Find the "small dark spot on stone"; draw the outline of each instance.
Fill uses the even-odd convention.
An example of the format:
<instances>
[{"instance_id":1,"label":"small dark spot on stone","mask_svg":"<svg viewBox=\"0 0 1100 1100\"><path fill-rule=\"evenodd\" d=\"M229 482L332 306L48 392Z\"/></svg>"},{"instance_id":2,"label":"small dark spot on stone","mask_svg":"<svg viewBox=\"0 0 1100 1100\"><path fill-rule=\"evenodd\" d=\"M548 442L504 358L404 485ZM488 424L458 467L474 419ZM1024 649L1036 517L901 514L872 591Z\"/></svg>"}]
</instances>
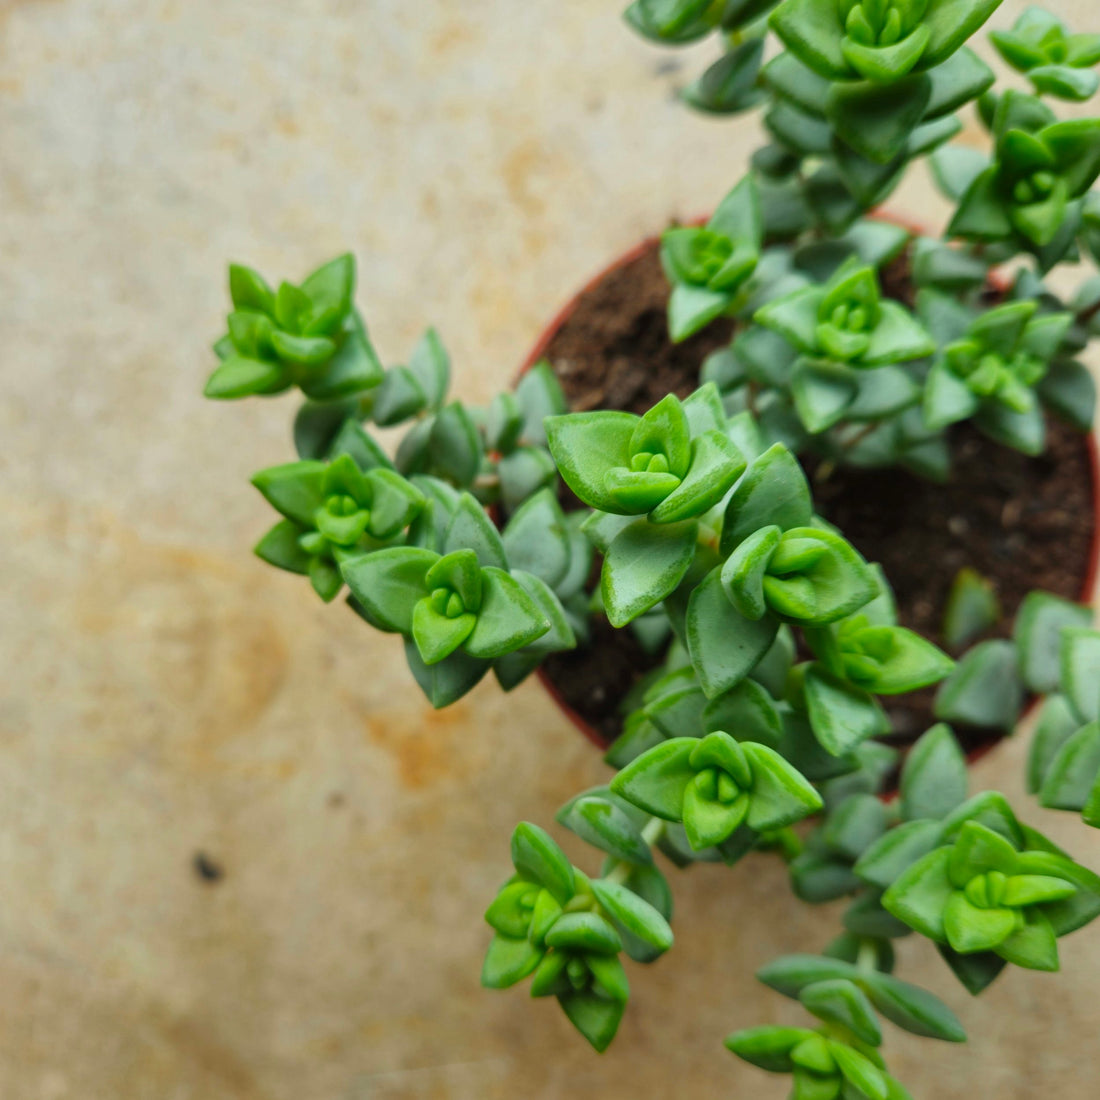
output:
<instances>
[{"instance_id":1,"label":"small dark spot on stone","mask_svg":"<svg viewBox=\"0 0 1100 1100\"><path fill-rule=\"evenodd\" d=\"M193 856L193 868L200 879L208 883L216 883L225 877L225 871L221 864L213 859L204 852L200 851Z\"/></svg>"},{"instance_id":2,"label":"small dark spot on stone","mask_svg":"<svg viewBox=\"0 0 1100 1100\"><path fill-rule=\"evenodd\" d=\"M343 807L346 803L345 796L340 792L331 792L327 799L327 805L332 809L338 809Z\"/></svg>"},{"instance_id":3,"label":"small dark spot on stone","mask_svg":"<svg viewBox=\"0 0 1100 1100\"><path fill-rule=\"evenodd\" d=\"M681 60L669 59L662 61L655 66L654 71L655 75L660 76L671 75L679 72L683 68Z\"/></svg>"}]
</instances>

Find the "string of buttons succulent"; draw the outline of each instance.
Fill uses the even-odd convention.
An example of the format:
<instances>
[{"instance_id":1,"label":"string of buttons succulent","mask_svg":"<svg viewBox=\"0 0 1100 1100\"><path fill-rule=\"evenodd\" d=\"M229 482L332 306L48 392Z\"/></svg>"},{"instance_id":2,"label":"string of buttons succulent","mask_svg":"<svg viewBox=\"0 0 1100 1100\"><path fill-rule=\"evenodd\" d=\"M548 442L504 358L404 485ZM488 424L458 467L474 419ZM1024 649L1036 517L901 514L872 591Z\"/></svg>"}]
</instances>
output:
<instances>
[{"instance_id":1,"label":"string of buttons succulent","mask_svg":"<svg viewBox=\"0 0 1100 1100\"><path fill-rule=\"evenodd\" d=\"M839 928L823 927L819 954L794 953L764 966L756 978L806 1010L804 1026L759 1026L737 1019L725 1045L738 1057L790 1080L794 1100L899 1100L910 1095L885 1067L881 1021L932 1040L963 1042L963 1024L938 996L894 974L896 939L926 936L967 992L981 994L1006 966L1057 971L1063 937L1100 916L1100 879L1022 820L999 792L970 792L959 727L1014 729L1029 695L1045 697L1030 744L1026 783L1041 803L1100 827L1100 642L1089 610L1037 591L1021 607L1011 636L967 647L999 614L989 581L964 569L943 611L957 660L898 622L888 578L816 512L807 467L826 479L840 466L900 468L937 481L953 477L952 427L966 420L1005 448L1042 455L1049 412L1085 432L1092 425L1094 389L1079 356L1100 329L1100 276L1085 277L1071 297L1058 296L1046 280L1053 268L1100 260L1100 123L1076 106L1097 91L1100 34L1076 33L1036 7L990 39L1013 73L1004 89L967 42L997 10L998 0L634 0L625 19L638 34L671 47L711 38L721 55L683 94L695 109L726 116L761 109L768 140L705 225L673 226L661 238L671 341L683 341L721 318L734 319L734 339L707 359L695 393L665 397L642 415L612 409L570 413L550 365L542 362L482 409L449 396L450 360L438 335L430 329L402 364L383 367L354 301L355 261L345 255L277 289L247 266L230 267L232 310L205 393L218 400L301 392L293 429L296 460L258 472L251 481L279 516L255 549L273 567L306 577L322 601L344 600L370 628L400 636L411 675L434 708L450 705L490 674L509 692L552 654L586 645L597 616L664 651L663 664L622 701L622 733L606 753L611 779L568 800L555 819L596 853L582 870L540 824L520 823L511 837L511 872L484 914L490 930L481 983L496 991L526 983L532 998L554 998L581 1036L601 1053L613 1040L631 995L624 959L647 965L674 948L669 868L767 858L785 861L794 895L809 905L848 899ZM916 161L925 161L955 210L941 239L871 216ZM883 698L937 685L935 724L899 760ZM972 110L989 137L983 148L951 142ZM901 259L911 275L905 295L884 274ZM382 448L375 429L401 427L396 451ZM899 797L881 797L900 766Z\"/></svg>"}]
</instances>

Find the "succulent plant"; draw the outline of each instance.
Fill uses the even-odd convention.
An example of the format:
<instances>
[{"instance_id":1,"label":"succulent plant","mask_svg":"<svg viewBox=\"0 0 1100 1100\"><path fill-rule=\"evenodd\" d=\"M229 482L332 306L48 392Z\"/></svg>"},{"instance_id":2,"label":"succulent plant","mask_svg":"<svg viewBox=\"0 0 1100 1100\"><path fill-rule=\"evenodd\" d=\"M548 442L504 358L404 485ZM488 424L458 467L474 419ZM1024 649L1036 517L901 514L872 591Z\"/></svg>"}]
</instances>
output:
<instances>
[{"instance_id":1,"label":"succulent plant","mask_svg":"<svg viewBox=\"0 0 1100 1100\"><path fill-rule=\"evenodd\" d=\"M1055 971L1062 937L1100 916L1100 879L1022 822L1001 793L969 794L966 759L952 727L1012 730L1029 693L1046 696L1028 756L1028 787L1046 807L1073 811L1100 828L1100 637L1088 610L1039 591L1022 602L1011 637L987 637L1000 615L993 581L964 568L944 607L944 633L957 660L900 623L887 576L817 512L803 461L823 481L841 463L906 469L937 480L952 476L951 428L966 420L998 442L1033 456L1044 450L1047 409L1087 431L1096 395L1079 355L1100 329L1100 277L1063 299L1043 279L1061 261L1100 256L1100 119L1059 120L1042 96L1080 100L1095 90L1100 36L1070 34L1058 19L1032 8L993 42L1037 93L993 91L994 74L965 44L999 6L992 0L634 0L626 22L650 41L676 46L715 36L722 54L683 94L697 109L728 116L762 105L769 139L706 224L673 226L661 238L671 340L682 341L721 317L733 322L734 338L707 358L695 392L665 397L641 415L610 409L570 412L550 364L540 363L483 409L449 397L451 361L438 334L429 328L406 361L383 369L353 302L355 263L346 255L275 291L251 268L230 268L232 309L206 393L221 399L299 390L306 396L293 423L297 461L263 470L252 481L282 517L255 548L261 559L309 579L326 602L348 586L348 605L374 629L401 635L411 674L434 707L453 704L492 671L504 691L522 682L548 655L586 644L595 617L646 638L659 663L622 702L623 729L605 754L615 776L568 799L556 821L604 856L598 875L582 872L542 828L523 822L511 837L512 874L490 903L483 985L500 990L529 979L533 997L552 997L596 1051L612 1042L631 996L623 959L648 964L673 947L671 888L657 856L678 868L768 856L785 862L794 894L809 905L846 899L841 932L818 953L791 954L762 968L759 979L809 1012L812 1027L749 1027L728 1037L731 1052L769 1072L791 1075L794 1100L899 1100L910 1095L884 1066L880 1017L918 1036L962 1043L963 1025L939 997L894 975L894 941L914 933L930 939L967 991L982 993L1007 964ZM945 239L919 235L873 216L915 159L931 154L936 182L957 206ZM934 687L937 723L900 757L884 698ZM954 112L974 102L991 138L989 153L949 142L961 125ZM1024 265L1009 285L992 274L1008 260ZM765 38L773 30L783 49L764 65ZM401 429L396 447L382 447L377 427ZM881 797L898 772L899 799Z\"/></svg>"}]
</instances>

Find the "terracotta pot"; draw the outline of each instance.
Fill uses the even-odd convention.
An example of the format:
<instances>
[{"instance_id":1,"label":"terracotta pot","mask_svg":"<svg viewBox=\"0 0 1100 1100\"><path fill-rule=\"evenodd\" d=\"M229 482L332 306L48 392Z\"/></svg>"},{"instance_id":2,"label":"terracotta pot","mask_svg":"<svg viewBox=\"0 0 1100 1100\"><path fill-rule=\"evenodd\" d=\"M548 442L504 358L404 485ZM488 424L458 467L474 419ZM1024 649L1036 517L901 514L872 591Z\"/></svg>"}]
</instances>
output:
<instances>
[{"instance_id":1,"label":"terracotta pot","mask_svg":"<svg viewBox=\"0 0 1100 1100\"><path fill-rule=\"evenodd\" d=\"M517 380L544 358L552 341L577 308L579 302L611 274L628 265L659 246L660 236L650 236L624 253L593 277L566 303L545 328L524 361L517 375ZM1089 562L1079 601L1090 605L1095 600L1098 569L1100 565L1100 451L1095 433L1089 433L1086 439L1092 480L1093 531ZM538 668L536 677L561 711L580 732L602 752L606 746L606 740L575 710L564 699L557 687L543 669ZM899 225L917 235L924 231L920 226L904 217L885 212L874 215ZM968 754L968 763L974 763L997 745L1002 738L996 738L973 749ZM1038 699L1033 697L1026 705L1021 720L1037 705ZM706 218L698 218L688 224L703 224Z\"/></svg>"}]
</instances>

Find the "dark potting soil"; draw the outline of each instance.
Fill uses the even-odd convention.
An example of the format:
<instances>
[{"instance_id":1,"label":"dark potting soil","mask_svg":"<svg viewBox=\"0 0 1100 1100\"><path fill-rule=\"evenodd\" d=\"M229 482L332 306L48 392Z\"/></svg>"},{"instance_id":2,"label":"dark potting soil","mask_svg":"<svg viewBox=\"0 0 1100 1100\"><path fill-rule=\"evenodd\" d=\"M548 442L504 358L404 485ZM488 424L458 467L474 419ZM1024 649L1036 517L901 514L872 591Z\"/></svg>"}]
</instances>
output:
<instances>
[{"instance_id":1,"label":"dark potting soil","mask_svg":"<svg viewBox=\"0 0 1100 1100\"><path fill-rule=\"evenodd\" d=\"M1019 601L1034 588L1077 600L1087 576L1093 536L1092 471L1086 440L1074 430L1052 419L1048 427L1048 451L1034 459L994 443L967 425L953 432L954 475L949 485L933 484L899 470L838 469L813 487L819 512L839 527L868 560L880 562L896 593L900 622L942 645L941 617L947 594L959 569L967 565L994 582L1004 615L990 635L1008 635ZM604 408L642 413L669 392L685 397L697 387L701 361L732 338L733 322L717 323L689 341L673 346L668 339L665 309L669 290L655 248L613 271L585 293L549 343L546 353L573 410ZM565 702L609 742L621 727L620 702L633 685L660 662L660 656L647 654L629 629L617 631L602 619L594 621L591 646L548 658L543 669ZM933 689L885 700L900 744L909 743L932 724ZM902 259L883 272L883 290L891 297L911 302L907 263ZM958 729L965 746L973 749L1000 736L996 731Z\"/></svg>"}]
</instances>

